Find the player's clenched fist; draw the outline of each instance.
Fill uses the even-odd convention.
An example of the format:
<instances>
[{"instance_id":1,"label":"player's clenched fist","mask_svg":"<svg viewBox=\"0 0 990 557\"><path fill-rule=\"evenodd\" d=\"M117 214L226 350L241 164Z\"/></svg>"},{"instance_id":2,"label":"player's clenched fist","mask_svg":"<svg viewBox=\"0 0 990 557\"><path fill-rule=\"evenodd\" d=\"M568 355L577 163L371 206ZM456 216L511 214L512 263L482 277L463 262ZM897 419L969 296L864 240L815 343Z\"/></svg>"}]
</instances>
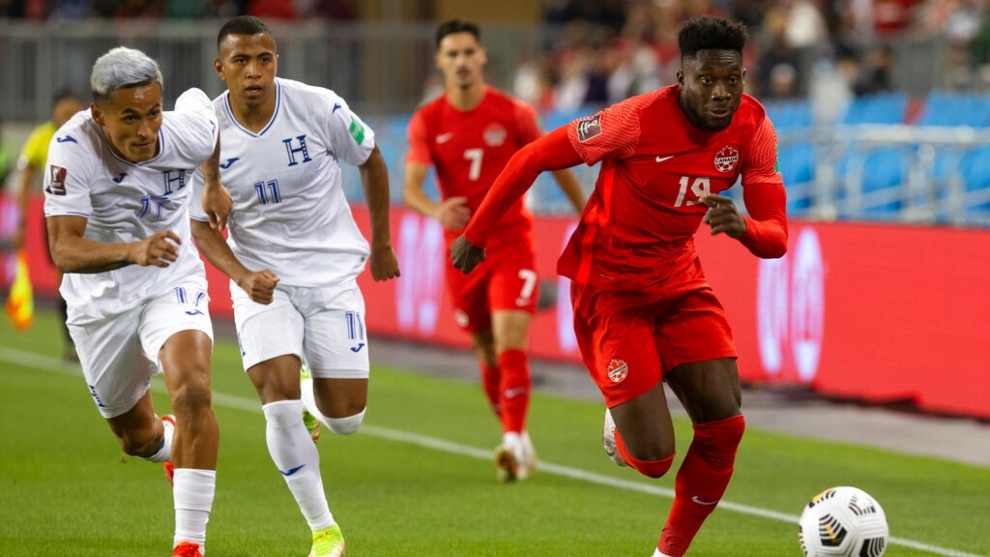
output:
<instances>
[{"instance_id":1,"label":"player's clenched fist","mask_svg":"<svg viewBox=\"0 0 990 557\"><path fill-rule=\"evenodd\" d=\"M273 293L280 279L274 273L267 269L255 272L250 272L237 281L238 286L243 289L254 302L267 305L273 301Z\"/></svg>"},{"instance_id":2,"label":"player's clenched fist","mask_svg":"<svg viewBox=\"0 0 990 557\"><path fill-rule=\"evenodd\" d=\"M470 272L485 259L485 252L483 248L476 247L468 241L462 234L456 239L451 248L451 260L454 266L466 274Z\"/></svg>"},{"instance_id":3,"label":"player's clenched fist","mask_svg":"<svg viewBox=\"0 0 990 557\"><path fill-rule=\"evenodd\" d=\"M369 265L372 275L374 281L383 281L399 277L400 271L397 257L394 251L391 247L373 248L370 257Z\"/></svg>"},{"instance_id":4,"label":"player's clenched fist","mask_svg":"<svg viewBox=\"0 0 990 557\"><path fill-rule=\"evenodd\" d=\"M443 201L440 205L437 211L436 218L444 228L455 231L462 230L466 227L470 219L471 212L467 205L467 198L463 196L453 196Z\"/></svg>"},{"instance_id":5,"label":"player's clenched fist","mask_svg":"<svg viewBox=\"0 0 990 557\"><path fill-rule=\"evenodd\" d=\"M706 195L701 198L701 202L710 208L703 218L703 222L710 225L712 235L724 233L731 237L738 239L746 235L746 224L731 198L719 195Z\"/></svg>"},{"instance_id":6,"label":"player's clenched fist","mask_svg":"<svg viewBox=\"0 0 990 557\"><path fill-rule=\"evenodd\" d=\"M180 238L173 232L168 230L153 233L142 241L135 243L131 255L132 262L138 265L147 266L168 267L170 263L176 261L178 257L178 247L181 243Z\"/></svg>"}]
</instances>

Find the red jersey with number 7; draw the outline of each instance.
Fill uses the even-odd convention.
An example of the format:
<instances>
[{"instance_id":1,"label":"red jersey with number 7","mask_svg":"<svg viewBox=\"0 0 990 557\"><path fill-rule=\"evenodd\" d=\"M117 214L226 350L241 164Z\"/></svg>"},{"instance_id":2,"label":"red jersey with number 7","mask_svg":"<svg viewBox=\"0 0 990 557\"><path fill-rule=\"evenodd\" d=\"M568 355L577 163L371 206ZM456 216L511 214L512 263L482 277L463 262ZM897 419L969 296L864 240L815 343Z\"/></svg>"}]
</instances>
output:
<instances>
[{"instance_id":1,"label":"red jersey with number 7","mask_svg":"<svg viewBox=\"0 0 990 557\"><path fill-rule=\"evenodd\" d=\"M760 102L745 94L728 128L717 131L703 131L689 122L678 104L679 86L674 85L626 100L592 116L569 123L568 138L580 157L589 165L601 162L598 178L579 225L558 262L558 273L578 282L609 290L633 290L655 285L692 262L696 255L693 238L708 208L699 201L703 195L720 193L731 187L741 175L748 212L756 220L774 219L786 223L780 195L761 195L761 189L784 189L777 165L777 135ZM756 246L746 245L758 255Z\"/></svg>"},{"instance_id":2,"label":"red jersey with number 7","mask_svg":"<svg viewBox=\"0 0 990 557\"><path fill-rule=\"evenodd\" d=\"M537 123L535 110L529 105L491 87L486 87L484 96L478 107L463 112L450 104L445 94L420 108L412 117L407 131L410 148L406 161L434 165L441 196L445 199L456 196L467 197L466 205L474 215L488 191L510 158L522 147L540 137L542 133ZM488 249L495 250L506 243L517 245L521 241L531 245L533 217L520 199L510 207L499 222L498 232L492 236ZM444 230L448 248L462 231Z\"/></svg>"}]
</instances>

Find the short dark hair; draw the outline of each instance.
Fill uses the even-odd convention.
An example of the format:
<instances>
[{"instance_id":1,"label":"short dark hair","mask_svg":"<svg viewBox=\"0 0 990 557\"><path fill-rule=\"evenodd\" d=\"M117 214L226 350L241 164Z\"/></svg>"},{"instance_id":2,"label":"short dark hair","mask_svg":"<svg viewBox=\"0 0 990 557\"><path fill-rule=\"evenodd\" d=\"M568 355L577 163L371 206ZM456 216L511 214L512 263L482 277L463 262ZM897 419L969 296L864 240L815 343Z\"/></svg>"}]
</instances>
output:
<instances>
[{"instance_id":1,"label":"short dark hair","mask_svg":"<svg viewBox=\"0 0 990 557\"><path fill-rule=\"evenodd\" d=\"M678 34L678 42L682 59L695 57L700 50L731 50L741 54L748 37L746 28L744 24L724 18L709 16L700 16L688 20L682 25Z\"/></svg>"},{"instance_id":2,"label":"short dark hair","mask_svg":"<svg viewBox=\"0 0 990 557\"><path fill-rule=\"evenodd\" d=\"M436 33L436 47L439 48L442 39L448 35L463 32L471 33L476 39L480 41L480 31L479 27L476 23L460 19L447 20L438 26Z\"/></svg>"},{"instance_id":3,"label":"short dark hair","mask_svg":"<svg viewBox=\"0 0 990 557\"><path fill-rule=\"evenodd\" d=\"M53 108L63 101L68 100L76 100L82 102L81 98L73 89L65 87L58 90L56 92L53 96L52 103Z\"/></svg>"},{"instance_id":4,"label":"short dark hair","mask_svg":"<svg viewBox=\"0 0 990 557\"><path fill-rule=\"evenodd\" d=\"M217 48L219 49L221 44L225 38L231 35L254 35L263 33L273 37L271 30L265 22L258 18L253 16L238 16L224 23L219 32L217 40Z\"/></svg>"}]
</instances>

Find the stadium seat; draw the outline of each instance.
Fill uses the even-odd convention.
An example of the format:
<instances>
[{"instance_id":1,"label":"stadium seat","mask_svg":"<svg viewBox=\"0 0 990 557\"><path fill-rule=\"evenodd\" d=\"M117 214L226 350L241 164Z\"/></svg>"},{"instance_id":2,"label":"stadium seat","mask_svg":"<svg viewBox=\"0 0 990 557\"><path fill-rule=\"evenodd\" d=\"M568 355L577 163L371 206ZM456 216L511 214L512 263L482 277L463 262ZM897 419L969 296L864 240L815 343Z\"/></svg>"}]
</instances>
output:
<instances>
[{"instance_id":1,"label":"stadium seat","mask_svg":"<svg viewBox=\"0 0 990 557\"><path fill-rule=\"evenodd\" d=\"M962 206L964 218L968 221L975 221L990 223L990 182L990 146L982 146L965 153L959 160L959 170L964 186L964 194Z\"/></svg>"},{"instance_id":2,"label":"stadium seat","mask_svg":"<svg viewBox=\"0 0 990 557\"><path fill-rule=\"evenodd\" d=\"M900 92L889 92L855 98L849 105L844 115L840 119L839 123L844 125L867 124L902 124L908 107L909 99L906 93Z\"/></svg>"}]
</instances>

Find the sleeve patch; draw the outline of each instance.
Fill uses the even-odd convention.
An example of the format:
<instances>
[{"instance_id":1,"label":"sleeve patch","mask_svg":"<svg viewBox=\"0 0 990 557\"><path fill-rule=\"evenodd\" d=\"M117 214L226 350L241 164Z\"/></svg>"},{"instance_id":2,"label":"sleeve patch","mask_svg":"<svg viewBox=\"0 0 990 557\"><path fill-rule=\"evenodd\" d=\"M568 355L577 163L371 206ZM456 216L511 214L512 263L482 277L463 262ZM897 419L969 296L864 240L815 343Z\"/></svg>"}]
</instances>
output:
<instances>
[{"instance_id":1,"label":"sleeve patch","mask_svg":"<svg viewBox=\"0 0 990 557\"><path fill-rule=\"evenodd\" d=\"M602 132L600 119L602 118L600 114L588 120L583 120L577 123L577 133L579 142L584 142L601 134Z\"/></svg>"},{"instance_id":2,"label":"sleeve patch","mask_svg":"<svg viewBox=\"0 0 990 557\"><path fill-rule=\"evenodd\" d=\"M362 144L365 136L365 130L363 125L356 119L352 117L349 128L349 133L359 145Z\"/></svg>"},{"instance_id":3,"label":"sleeve patch","mask_svg":"<svg viewBox=\"0 0 990 557\"><path fill-rule=\"evenodd\" d=\"M49 167L50 177L50 182L49 193L53 195L64 196L67 194L65 185L65 181L67 176L67 170L62 167L52 165Z\"/></svg>"}]
</instances>

